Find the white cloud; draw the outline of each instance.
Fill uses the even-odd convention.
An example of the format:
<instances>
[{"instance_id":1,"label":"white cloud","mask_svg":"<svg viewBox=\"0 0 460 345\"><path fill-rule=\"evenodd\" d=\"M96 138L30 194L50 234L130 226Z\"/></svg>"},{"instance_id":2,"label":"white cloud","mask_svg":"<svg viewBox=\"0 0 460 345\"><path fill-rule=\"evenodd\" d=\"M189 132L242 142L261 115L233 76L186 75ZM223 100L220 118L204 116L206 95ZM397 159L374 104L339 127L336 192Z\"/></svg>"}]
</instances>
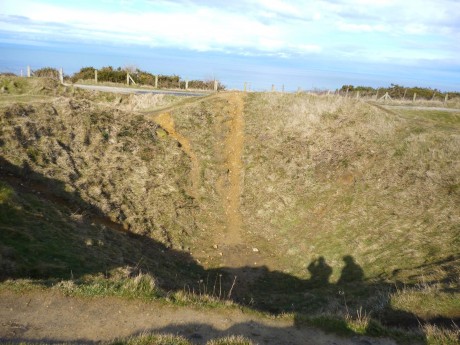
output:
<instances>
[{"instance_id":1,"label":"white cloud","mask_svg":"<svg viewBox=\"0 0 460 345\"><path fill-rule=\"evenodd\" d=\"M364 32L388 32L389 28L384 25L380 24L375 25L365 24L359 24L342 22L338 22L336 26L340 29L339 30L351 32L359 32L357 33Z\"/></svg>"},{"instance_id":2,"label":"white cloud","mask_svg":"<svg viewBox=\"0 0 460 345\"><path fill-rule=\"evenodd\" d=\"M300 9L293 4L285 1L279 0L257 0L257 3L258 7L263 9L266 11L277 14L281 15L294 16L294 17L299 15L300 11Z\"/></svg>"},{"instance_id":3,"label":"white cloud","mask_svg":"<svg viewBox=\"0 0 460 345\"><path fill-rule=\"evenodd\" d=\"M392 58L399 54L403 57L424 56L423 44L413 48L404 46L405 36L414 37L420 42L437 40L445 42L446 51L439 51L435 56L451 57L460 51L458 44L447 44L457 42L460 38L460 2L452 0L407 0L403 2L392 0L319 0L315 1L249 0L238 0L223 3L212 0L161 0L149 1L107 0L96 2L90 7L86 1L79 3L70 2L57 5L48 4L45 0L0 0L0 31L16 33L46 39L115 43L181 48L202 51L225 51L248 55L259 54L286 56L301 54L340 54L344 56ZM353 52L344 47L348 44L359 45ZM13 17L21 14L29 20Z\"/></svg>"},{"instance_id":4,"label":"white cloud","mask_svg":"<svg viewBox=\"0 0 460 345\"><path fill-rule=\"evenodd\" d=\"M316 43L306 41L294 42L290 40L290 27L283 24L265 23L244 13L231 12L212 7L203 7L190 4L179 7L175 4L164 6L162 11L148 9L140 13L121 11L110 11L81 9L64 6L51 5L34 1L22 4L20 12L30 20L26 23L16 20L13 16L0 22L0 30L28 33L43 34L43 38L66 39L80 39L91 42L99 42L103 41L166 47L178 47L202 51L214 50L227 51L257 51L269 53L288 52L314 52L319 49L304 49L309 45L313 47ZM281 1L271 0L265 7L287 15L294 14L295 9L289 6L284 6ZM13 15L17 13L11 1L7 0L7 6L0 9L3 14ZM65 29L55 30L59 26Z\"/></svg>"}]
</instances>

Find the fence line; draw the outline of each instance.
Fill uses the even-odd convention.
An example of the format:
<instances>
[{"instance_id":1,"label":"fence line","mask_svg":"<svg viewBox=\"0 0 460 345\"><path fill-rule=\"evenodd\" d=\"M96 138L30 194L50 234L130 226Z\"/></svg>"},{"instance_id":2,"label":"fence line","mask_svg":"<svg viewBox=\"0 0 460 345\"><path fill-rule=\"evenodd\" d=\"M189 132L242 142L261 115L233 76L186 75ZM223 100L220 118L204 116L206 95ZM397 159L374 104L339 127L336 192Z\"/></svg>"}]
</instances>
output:
<instances>
[{"instance_id":1,"label":"fence line","mask_svg":"<svg viewBox=\"0 0 460 345\"><path fill-rule=\"evenodd\" d=\"M397 89L391 90L391 87L371 90L351 90L351 88L331 90L303 90L299 86L296 91L290 91L300 93L307 92L311 94L322 95L326 94L329 95L333 94L342 97L383 102L398 101L410 102L410 97L413 103L420 101L437 101L446 104L453 98L447 93L441 93L435 90L420 88L403 88L396 85ZM133 78L129 71L117 70L110 70L110 72L119 73L125 73L126 81L127 86L140 84L142 87L149 86L156 88L185 89L185 90L194 89L217 91L223 87L218 80L189 80L189 78L183 79L179 76L174 75L172 76L146 73L155 79L149 84L140 83ZM64 72L62 67L58 69L50 68L33 68L29 64L25 69L25 76L28 77L36 76L35 71L49 70L50 75L42 75L58 79L62 85L69 77L64 76ZM85 79L83 83L114 83L108 80L101 80L101 76L98 69L94 69L94 75L93 79ZM285 84L276 85L271 83L271 92L285 92ZM247 92L253 91L250 82L244 81L240 90ZM422 90L423 96L410 89L415 89ZM20 68L19 73L20 77L24 76L24 69ZM454 98L458 99L460 94L455 91ZM380 90L385 90L383 96ZM12 74L17 75L17 73L9 71ZM431 91L430 95L426 94Z\"/></svg>"},{"instance_id":2,"label":"fence line","mask_svg":"<svg viewBox=\"0 0 460 345\"><path fill-rule=\"evenodd\" d=\"M187 78L183 79L179 76L175 75L152 74L147 72L140 72L140 76L143 73L151 78L150 82L145 83L139 82L137 73L133 73L125 70L115 70L106 71L103 75L104 69L94 69L94 74L89 78L82 79L82 83L87 84L93 83L98 84L104 83L107 84L121 84L125 83L127 86L136 85L139 87L152 87L156 89L206 90L216 92L225 88L218 79L191 79ZM58 69L47 67L43 68L41 67L37 68L34 66L29 65L22 69L17 68L13 69L6 68L6 72L0 72L0 74L8 74L23 77L49 77L59 81L62 85L64 81L69 82L70 76L65 76L62 67ZM123 73L124 83L117 77L111 76L107 77L107 72L110 76L110 72L119 73ZM74 75L78 73L77 71Z\"/></svg>"}]
</instances>

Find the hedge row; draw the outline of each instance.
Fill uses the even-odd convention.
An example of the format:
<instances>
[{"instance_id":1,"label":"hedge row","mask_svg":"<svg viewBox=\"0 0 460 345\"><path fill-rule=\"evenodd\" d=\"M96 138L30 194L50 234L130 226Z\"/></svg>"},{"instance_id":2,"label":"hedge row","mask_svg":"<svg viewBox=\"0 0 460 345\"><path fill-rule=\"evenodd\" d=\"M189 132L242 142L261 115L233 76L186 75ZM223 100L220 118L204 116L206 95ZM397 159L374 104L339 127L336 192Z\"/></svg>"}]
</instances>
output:
<instances>
[{"instance_id":1,"label":"hedge row","mask_svg":"<svg viewBox=\"0 0 460 345\"><path fill-rule=\"evenodd\" d=\"M139 69L123 69L119 67L115 69L111 66L107 66L97 70L98 82L103 82L126 83L127 72L135 82L137 84L155 86L155 75ZM158 88L180 88L185 89L185 81L176 75L158 75ZM84 67L71 76L65 76L65 79L75 83L81 80L95 80L95 67ZM59 81L59 72L56 68L46 67L32 71L33 76L51 78ZM193 89L214 90L214 80L192 80L188 82L188 87ZM225 90L225 86L218 81L218 90Z\"/></svg>"},{"instance_id":2,"label":"hedge row","mask_svg":"<svg viewBox=\"0 0 460 345\"><path fill-rule=\"evenodd\" d=\"M391 84L390 87L385 87L375 88L367 86L363 86L343 85L339 91L342 93L345 92L357 92L359 91L362 96L371 96L377 94L383 96L386 92L393 98L399 99L404 98L410 99L416 94L418 98L428 99L432 99L441 97L444 98L447 94L451 97L460 97L460 92L443 92L437 89L417 87L406 87L399 85L395 84Z\"/></svg>"},{"instance_id":3,"label":"hedge row","mask_svg":"<svg viewBox=\"0 0 460 345\"><path fill-rule=\"evenodd\" d=\"M155 86L155 75L139 69L131 70L127 70L120 67L116 69L110 66L97 69L98 82L105 82L126 83L126 76L128 72L133 80L137 83L135 84ZM178 75L158 75L158 87L163 88L185 88L185 83ZM94 80L95 76L95 67L85 67L80 69L80 71L74 74L71 78L71 82L77 82L80 80ZM193 80L188 83L189 88L204 89L212 90L214 87L214 81L209 81ZM224 90L225 86L218 82L218 90Z\"/></svg>"}]
</instances>

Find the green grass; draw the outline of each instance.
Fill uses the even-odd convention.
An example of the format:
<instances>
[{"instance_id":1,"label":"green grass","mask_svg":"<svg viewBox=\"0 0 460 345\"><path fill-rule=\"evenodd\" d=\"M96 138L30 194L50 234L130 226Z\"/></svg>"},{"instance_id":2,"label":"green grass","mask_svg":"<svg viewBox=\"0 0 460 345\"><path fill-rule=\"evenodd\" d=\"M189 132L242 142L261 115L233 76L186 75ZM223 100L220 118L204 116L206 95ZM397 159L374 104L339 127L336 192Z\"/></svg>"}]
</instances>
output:
<instances>
[{"instance_id":1,"label":"green grass","mask_svg":"<svg viewBox=\"0 0 460 345\"><path fill-rule=\"evenodd\" d=\"M186 339L180 336L174 335L164 335L150 334L140 335L141 336L132 337L122 340L118 340L108 344L115 345L149 345L153 344L158 345L190 345L191 343Z\"/></svg>"},{"instance_id":2,"label":"green grass","mask_svg":"<svg viewBox=\"0 0 460 345\"><path fill-rule=\"evenodd\" d=\"M459 207L459 114L454 112L403 110L387 112L356 100L300 94L270 94L247 94L245 109L244 185L241 200L244 244L259 248L264 266L231 268L224 273L221 287L228 293L234 275L244 275L248 270L257 278L235 294L238 301L257 311L278 314L289 312L300 317L324 313L337 316L330 327L360 334L387 333L375 326L374 321L413 326L418 319L459 319ZM145 100L75 91L74 97L25 105L5 104L0 113L2 170L0 189L1 279L28 279L42 286L53 286L68 294L83 296L119 296L125 298L158 299L168 298L178 305L206 305L216 307L227 305L211 291L223 260L213 248L213 233L225 231L225 212L221 200L227 174L223 143L231 130L228 115L231 108L226 99L215 97L183 102L170 108L178 133L188 138L200 164L201 186L197 198L188 195L190 166L189 158L165 131L152 122L127 111ZM346 319L347 310L362 310L366 318L359 318ZM176 101L155 99L153 108L167 107Z\"/></svg>"},{"instance_id":3,"label":"green grass","mask_svg":"<svg viewBox=\"0 0 460 345\"><path fill-rule=\"evenodd\" d=\"M427 119L436 122L455 125L460 125L460 109L458 112L454 111L432 110L407 109L397 109L396 111L397 113L409 118L414 118Z\"/></svg>"},{"instance_id":4,"label":"green grass","mask_svg":"<svg viewBox=\"0 0 460 345\"><path fill-rule=\"evenodd\" d=\"M145 333L140 335L108 342L100 342L104 345L192 345L194 343L181 336L168 334ZM241 336L230 336L216 339L206 342L206 345L253 345L254 343L248 339ZM39 344L44 345L49 344L46 342L41 342L39 343L35 342L31 343L25 342L5 342L5 344L15 344L24 345ZM67 344L65 341L60 344Z\"/></svg>"}]
</instances>

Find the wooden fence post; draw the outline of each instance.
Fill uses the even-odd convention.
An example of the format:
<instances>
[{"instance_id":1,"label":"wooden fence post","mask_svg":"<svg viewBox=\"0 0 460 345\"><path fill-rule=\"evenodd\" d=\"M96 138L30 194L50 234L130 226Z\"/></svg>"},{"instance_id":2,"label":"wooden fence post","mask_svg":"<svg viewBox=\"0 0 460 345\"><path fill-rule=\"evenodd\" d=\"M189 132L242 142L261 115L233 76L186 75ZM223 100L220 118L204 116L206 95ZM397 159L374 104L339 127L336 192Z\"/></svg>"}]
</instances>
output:
<instances>
[{"instance_id":1,"label":"wooden fence post","mask_svg":"<svg viewBox=\"0 0 460 345\"><path fill-rule=\"evenodd\" d=\"M345 98L348 98L349 87L348 89L347 87Z\"/></svg>"},{"instance_id":2,"label":"wooden fence post","mask_svg":"<svg viewBox=\"0 0 460 345\"><path fill-rule=\"evenodd\" d=\"M155 88L158 89L158 75L155 75Z\"/></svg>"},{"instance_id":3,"label":"wooden fence post","mask_svg":"<svg viewBox=\"0 0 460 345\"><path fill-rule=\"evenodd\" d=\"M218 81L216 80L214 80L214 91L217 92L218 88Z\"/></svg>"},{"instance_id":4,"label":"wooden fence post","mask_svg":"<svg viewBox=\"0 0 460 345\"><path fill-rule=\"evenodd\" d=\"M448 92L445 97L444 103L447 104L448 98Z\"/></svg>"},{"instance_id":5,"label":"wooden fence post","mask_svg":"<svg viewBox=\"0 0 460 345\"><path fill-rule=\"evenodd\" d=\"M185 89L188 90L188 79L186 79L185 85Z\"/></svg>"},{"instance_id":6,"label":"wooden fence post","mask_svg":"<svg viewBox=\"0 0 460 345\"><path fill-rule=\"evenodd\" d=\"M379 99L378 98L379 90L377 90L377 92L375 96L375 100Z\"/></svg>"},{"instance_id":7,"label":"wooden fence post","mask_svg":"<svg viewBox=\"0 0 460 345\"><path fill-rule=\"evenodd\" d=\"M30 78L31 76L31 71L30 66L27 66L27 77Z\"/></svg>"},{"instance_id":8,"label":"wooden fence post","mask_svg":"<svg viewBox=\"0 0 460 345\"><path fill-rule=\"evenodd\" d=\"M126 76L127 84L128 86L129 84L129 74L128 72Z\"/></svg>"},{"instance_id":9,"label":"wooden fence post","mask_svg":"<svg viewBox=\"0 0 460 345\"><path fill-rule=\"evenodd\" d=\"M276 85L272 84L271 91L274 92L275 90L275 86Z\"/></svg>"},{"instance_id":10,"label":"wooden fence post","mask_svg":"<svg viewBox=\"0 0 460 345\"><path fill-rule=\"evenodd\" d=\"M359 99L360 97L360 91L357 91L357 94L356 99Z\"/></svg>"},{"instance_id":11,"label":"wooden fence post","mask_svg":"<svg viewBox=\"0 0 460 345\"><path fill-rule=\"evenodd\" d=\"M413 98L413 102L417 101L416 100L416 95L418 95L414 92Z\"/></svg>"},{"instance_id":12,"label":"wooden fence post","mask_svg":"<svg viewBox=\"0 0 460 345\"><path fill-rule=\"evenodd\" d=\"M63 69L62 66L59 70L59 79L61 84L64 84L63 75Z\"/></svg>"},{"instance_id":13,"label":"wooden fence post","mask_svg":"<svg viewBox=\"0 0 460 345\"><path fill-rule=\"evenodd\" d=\"M282 88L282 89L283 94L285 90L284 85L283 83Z\"/></svg>"},{"instance_id":14,"label":"wooden fence post","mask_svg":"<svg viewBox=\"0 0 460 345\"><path fill-rule=\"evenodd\" d=\"M97 85L98 81L98 72L95 68L95 82Z\"/></svg>"},{"instance_id":15,"label":"wooden fence post","mask_svg":"<svg viewBox=\"0 0 460 345\"><path fill-rule=\"evenodd\" d=\"M379 99L381 100L383 99L384 101L388 100L392 100L392 98L390 97L388 92L387 92Z\"/></svg>"},{"instance_id":16,"label":"wooden fence post","mask_svg":"<svg viewBox=\"0 0 460 345\"><path fill-rule=\"evenodd\" d=\"M406 92L407 94L407 89L405 89L403 97L403 100L405 100Z\"/></svg>"},{"instance_id":17,"label":"wooden fence post","mask_svg":"<svg viewBox=\"0 0 460 345\"><path fill-rule=\"evenodd\" d=\"M128 77L131 82L132 85L136 85L136 83L132 77L131 77L129 73L128 72Z\"/></svg>"}]
</instances>

